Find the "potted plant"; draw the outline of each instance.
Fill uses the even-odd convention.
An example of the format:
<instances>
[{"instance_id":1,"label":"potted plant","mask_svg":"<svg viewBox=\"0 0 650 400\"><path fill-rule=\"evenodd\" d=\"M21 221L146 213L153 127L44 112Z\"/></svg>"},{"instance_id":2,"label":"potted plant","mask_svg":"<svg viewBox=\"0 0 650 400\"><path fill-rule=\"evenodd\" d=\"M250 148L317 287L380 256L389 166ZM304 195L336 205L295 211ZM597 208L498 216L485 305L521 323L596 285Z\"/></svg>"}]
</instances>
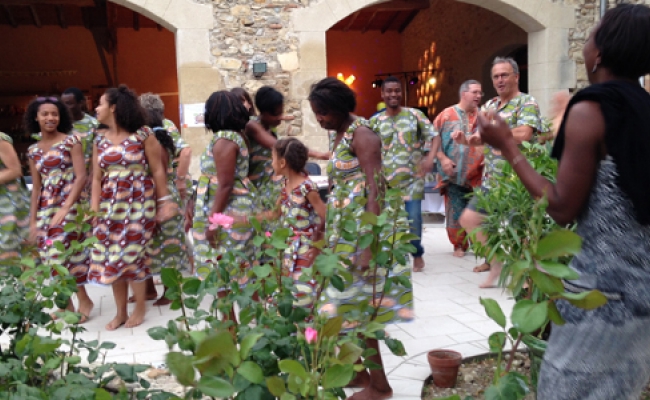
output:
<instances>
[{"instance_id":1,"label":"potted plant","mask_svg":"<svg viewBox=\"0 0 650 400\"><path fill-rule=\"evenodd\" d=\"M529 391L529 382L535 390L541 361L550 329L550 322L561 326L564 322L556 306L556 301L565 300L583 309L593 309L606 303L605 295L596 290L575 294L564 291L563 280L578 279L577 273L568 266L572 256L580 252L581 240L572 227L560 227L546 213L547 202L545 198L533 199L508 163L503 164L502 174L491 176L491 190L485 194L477 190L474 195L478 197L478 206L486 210L487 214L482 230L488 239L485 246L474 240L472 247L476 255L504 264L498 283L511 292L516 302L510 315L511 327L508 328L506 316L497 301L481 297L480 301L488 316L503 329L488 336L489 349L497 355L497 363L492 386L485 390L485 399L522 399ZM543 176L553 182L557 171L557 162L550 157L551 144L523 143L522 150L531 165ZM528 347L531 360L531 381L526 377L511 371L514 354L521 346L522 341ZM507 341L512 345L511 354L507 364L503 366L503 350ZM457 396L448 399L461 399Z\"/></svg>"}]
</instances>

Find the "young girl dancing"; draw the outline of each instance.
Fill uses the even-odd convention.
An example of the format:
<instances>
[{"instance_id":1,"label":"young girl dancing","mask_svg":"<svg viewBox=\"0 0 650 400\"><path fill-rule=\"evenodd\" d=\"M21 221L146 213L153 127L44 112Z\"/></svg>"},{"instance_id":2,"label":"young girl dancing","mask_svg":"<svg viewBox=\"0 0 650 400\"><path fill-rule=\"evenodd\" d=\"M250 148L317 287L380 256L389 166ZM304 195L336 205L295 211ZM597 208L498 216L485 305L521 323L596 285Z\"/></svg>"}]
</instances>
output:
<instances>
[{"instance_id":1,"label":"young girl dancing","mask_svg":"<svg viewBox=\"0 0 650 400\"><path fill-rule=\"evenodd\" d=\"M326 208L319 194L317 187L304 171L308 156L308 150L302 142L295 138L285 138L277 141L272 150L272 164L275 174L283 177L283 186L274 211L267 211L261 214L257 219L267 219L280 220L280 226L287 227L293 230L292 241L285 251L283 269L293 277L297 294L296 306L312 306L314 299L314 287L312 282L303 282L299 279L303 268L310 268L319 249L312 246L313 242L320 240L324 231Z\"/></svg>"}]
</instances>

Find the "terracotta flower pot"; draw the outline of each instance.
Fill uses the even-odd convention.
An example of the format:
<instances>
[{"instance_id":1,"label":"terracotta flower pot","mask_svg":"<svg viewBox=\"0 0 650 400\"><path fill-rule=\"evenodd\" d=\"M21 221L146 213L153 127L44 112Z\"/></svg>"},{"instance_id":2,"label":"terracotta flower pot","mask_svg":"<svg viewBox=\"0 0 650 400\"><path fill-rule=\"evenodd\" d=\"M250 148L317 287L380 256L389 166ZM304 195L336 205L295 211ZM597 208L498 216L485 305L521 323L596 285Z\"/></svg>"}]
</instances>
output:
<instances>
[{"instance_id":1,"label":"terracotta flower pot","mask_svg":"<svg viewBox=\"0 0 650 400\"><path fill-rule=\"evenodd\" d=\"M440 350L433 350L428 353L428 360L432 373L433 382L437 386L443 388L450 388L455 387L459 369L462 359L462 355L458 352L450 350L438 349Z\"/></svg>"}]
</instances>

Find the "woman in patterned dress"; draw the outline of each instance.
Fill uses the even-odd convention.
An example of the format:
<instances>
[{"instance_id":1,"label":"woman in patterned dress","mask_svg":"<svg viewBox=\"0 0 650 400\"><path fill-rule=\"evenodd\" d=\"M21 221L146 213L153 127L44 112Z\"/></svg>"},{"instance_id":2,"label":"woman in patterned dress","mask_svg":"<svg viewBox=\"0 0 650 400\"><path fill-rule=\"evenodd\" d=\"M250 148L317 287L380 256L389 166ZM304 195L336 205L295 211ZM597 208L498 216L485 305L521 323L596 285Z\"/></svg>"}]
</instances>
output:
<instances>
[{"instance_id":1,"label":"woman in patterned dress","mask_svg":"<svg viewBox=\"0 0 650 400\"><path fill-rule=\"evenodd\" d=\"M255 249L252 242L253 228L249 225L236 225L229 228L222 227L218 230L209 230L208 218L217 212L235 217L241 217L253 214L255 210L255 190L248 178L249 164L249 146L242 132L249 119L247 111L235 95L227 91L220 91L212 94L205 103L205 126L214 134L200 161L201 175L198 182L192 227L194 242L194 253L196 270L199 276L205 276L214 268L223 255L237 251L236 259L244 271L254 262ZM243 273L238 278L242 284L246 281Z\"/></svg>"},{"instance_id":2,"label":"woman in patterned dress","mask_svg":"<svg viewBox=\"0 0 650 400\"><path fill-rule=\"evenodd\" d=\"M33 182L30 216L30 239L36 242L42 262L46 265L60 265L65 267L76 280L79 303L79 312L82 316L81 322L86 322L94 305L85 289L89 264L88 253L84 251L70 256L64 259L53 243L60 242L68 249L73 241L83 242L84 234L80 229L69 230L63 228L70 223L76 224L80 196L86 184L86 168L81 139L75 134L67 135L72 128L71 116L65 106L57 97L39 97L30 103L25 114L25 129L30 134L40 133L41 139L28 148L29 165ZM73 311L72 299L66 309Z\"/></svg>"},{"instance_id":3,"label":"woman in patterned dress","mask_svg":"<svg viewBox=\"0 0 650 400\"><path fill-rule=\"evenodd\" d=\"M331 184L336 188L328 200L328 213L334 213L333 217L328 216L328 220L332 220L332 226L327 226L328 235L338 241L329 244L336 252L352 261L353 282L341 292L332 287L325 289L320 310L334 316L341 314L346 318L346 309L353 308L365 299L370 303L380 297L387 271L381 267L375 271L368 269L371 256L369 249L361 251L356 248L356 242L347 241L341 236L340 215L343 210L358 216L365 211L379 215L382 206L381 193L378 183L383 180L381 165L381 141L378 135L370 129L367 121L352 114L356 106L355 94L347 85L335 78L326 78L313 85L309 97L310 105L321 127L330 131L330 150L332 154L327 169ZM377 313L376 320L383 323L409 321L413 319L411 290L399 286L386 293ZM359 400L371 400L386 399L393 395L383 368L359 373L354 383L366 386L364 390L354 394L350 399ZM383 367L378 341L374 339L366 339L366 347L376 349L376 354L367 358ZM410 268L406 265L395 265L391 274L410 277ZM365 208L354 200L358 197L365 197L367 201ZM403 224L402 231L408 231L408 224ZM372 299L372 293L376 293L376 298ZM372 282L376 282L375 291Z\"/></svg>"},{"instance_id":4,"label":"woman in patterned dress","mask_svg":"<svg viewBox=\"0 0 650 400\"><path fill-rule=\"evenodd\" d=\"M175 268L181 271L187 270L189 263L184 227L185 223L183 214L178 214L161 224L154 235L151 247L152 266L151 271L154 276L160 274L163 268ZM167 165L167 179L168 189L171 194L173 202L180 207L183 202L175 181L176 174L173 167L174 155L176 151L173 138L169 135L167 130L163 127L163 116L159 111L145 108L148 116L149 125L154 132L156 137L163 149L161 153L163 165ZM167 290L165 286L163 294L153 305L157 306L166 305L172 302L164 296ZM147 281L147 298L150 293L157 295L152 276Z\"/></svg>"},{"instance_id":5,"label":"woman in patterned dress","mask_svg":"<svg viewBox=\"0 0 650 400\"><path fill-rule=\"evenodd\" d=\"M21 181L22 171L20 162L12 143L12 139L7 134L0 132L0 250L0 264L7 261L21 258L21 249L23 241L27 239L29 232L29 198L27 189Z\"/></svg>"},{"instance_id":6,"label":"woman in patterned dress","mask_svg":"<svg viewBox=\"0 0 650 400\"><path fill-rule=\"evenodd\" d=\"M105 285L111 285L117 307L117 315L105 328L112 331L124 325L128 328L138 326L143 322L146 312L144 280L151 275L152 259L150 253L150 245L157 222L161 223L170 219L177 213L179 207L173 202L167 186L166 167L162 162L161 147L149 128L144 125L146 120L145 113L138 101L136 94L123 84L118 88L107 89L96 109L98 121L107 127L94 143L92 196L91 207L93 211L99 213L95 220L93 233L99 239L92 250L89 282ZM137 302L133 312L129 317L127 307L128 282L130 282Z\"/></svg>"},{"instance_id":7,"label":"woman in patterned dress","mask_svg":"<svg viewBox=\"0 0 650 400\"><path fill-rule=\"evenodd\" d=\"M580 275L578 279L565 282L567 292L582 293L594 289L600 290L608 299L605 305L592 310L578 308L566 301L557 301L557 307L565 321L563 325L553 325L540 373L537 394L538 400L638 400L650 377L650 204L650 95L639 83L638 78L650 73L650 10L646 5L625 4L609 10L591 33L583 49L586 72L591 85L575 94L569 103L554 145L553 156L559 158L557 177L553 183L539 175L530 165L520 151L507 124L493 114L478 116L481 139L500 150L533 197L547 197L547 213L561 225L568 225L577 220L577 232L582 238L582 248L569 265Z\"/></svg>"}]
</instances>

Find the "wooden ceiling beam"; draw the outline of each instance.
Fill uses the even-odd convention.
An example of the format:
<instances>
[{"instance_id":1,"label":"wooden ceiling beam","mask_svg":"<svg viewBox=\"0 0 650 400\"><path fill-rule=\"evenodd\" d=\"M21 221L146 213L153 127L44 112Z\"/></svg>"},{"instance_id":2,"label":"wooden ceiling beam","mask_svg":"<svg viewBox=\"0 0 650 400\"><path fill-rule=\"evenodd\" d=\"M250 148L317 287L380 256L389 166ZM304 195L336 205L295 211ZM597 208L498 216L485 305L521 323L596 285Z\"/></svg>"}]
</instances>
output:
<instances>
[{"instance_id":1,"label":"wooden ceiling beam","mask_svg":"<svg viewBox=\"0 0 650 400\"><path fill-rule=\"evenodd\" d=\"M361 32L364 33L369 29L376 16L379 11L374 11L373 13L365 25Z\"/></svg>"},{"instance_id":2,"label":"wooden ceiling beam","mask_svg":"<svg viewBox=\"0 0 650 400\"><path fill-rule=\"evenodd\" d=\"M413 20L417 15L419 12L419 10L412 10L406 19L399 28L397 32L402 33L408 26Z\"/></svg>"},{"instance_id":3,"label":"wooden ceiling beam","mask_svg":"<svg viewBox=\"0 0 650 400\"><path fill-rule=\"evenodd\" d=\"M19 26L14 18L12 13L8 5L4 4L2 4L2 8L6 17L10 24L13 28L17 28Z\"/></svg>"},{"instance_id":4,"label":"wooden ceiling beam","mask_svg":"<svg viewBox=\"0 0 650 400\"><path fill-rule=\"evenodd\" d=\"M401 12L402 11L394 11L393 14L388 21L381 30L382 35L383 34L387 31L388 31L395 21L399 16Z\"/></svg>"},{"instance_id":5,"label":"wooden ceiling beam","mask_svg":"<svg viewBox=\"0 0 650 400\"><path fill-rule=\"evenodd\" d=\"M30 4L29 8L34 24L36 27L41 28L42 26L40 19L36 10L34 6Z\"/></svg>"},{"instance_id":6,"label":"wooden ceiling beam","mask_svg":"<svg viewBox=\"0 0 650 400\"><path fill-rule=\"evenodd\" d=\"M349 22L348 23L343 30L344 31L348 31L354 23L358 17L360 13L360 11L356 11L350 18Z\"/></svg>"},{"instance_id":7,"label":"wooden ceiling beam","mask_svg":"<svg viewBox=\"0 0 650 400\"><path fill-rule=\"evenodd\" d=\"M56 8L57 17L59 22L60 27L64 29L67 29L68 25L65 17L64 8L62 5L57 5Z\"/></svg>"},{"instance_id":8,"label":"wooden ceiling beam","mask_svg":"<svg viewBox=\"0 0 650 400\"><path fill-rule=\"evenodd\" d=\"M372 6L365 8L366 11L373 11L377 10L382 11L392 11L397 10L401 11L408 10L415 10L428 9L430 6L429 0L395 0L387 2L376 4Z\"/></svg>"},{"instance_id":9,"label":"wooden ceiling beam","mask_svg":"<svg viewBox=\"0 0 650 400\"><path fill-rule=\"evenodd\" d=\"M83 7L90 7L94 6L93 0L0 0L0 4L5 5L19 5L23 6L44 5L67 5Z\"/></svg>"},{"instance_id":10,"label":"wooden ceiling beam","mask_svg":"<svg viewBox=\"0 0 650 400\"><path fill-rule=\"evenodd\" d=\"M140 22L139 13L135 12L133 12L133 28L135 31L139 31L140 29Z\"/></svg>"}]
</instances>

